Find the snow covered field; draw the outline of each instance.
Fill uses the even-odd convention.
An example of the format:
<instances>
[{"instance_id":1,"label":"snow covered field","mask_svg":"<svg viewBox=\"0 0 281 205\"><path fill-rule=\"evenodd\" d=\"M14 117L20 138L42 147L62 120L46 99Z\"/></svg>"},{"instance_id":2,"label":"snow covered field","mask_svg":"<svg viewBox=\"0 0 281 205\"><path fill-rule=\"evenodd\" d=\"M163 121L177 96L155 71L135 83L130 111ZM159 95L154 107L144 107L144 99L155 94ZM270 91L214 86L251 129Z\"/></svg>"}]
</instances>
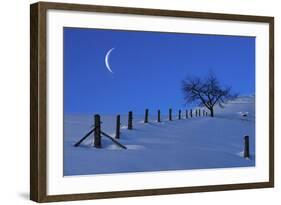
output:
<instances>
[{"instance_id":1,"label":"snow covered field","mask_svg":"<svg viewBox=\"0 0 281 205\"><path fill-rule=\"evenodd\" d=\"M72 146L85 135L93 124L93 115L66 115L64 121L64 176L79 175L102 174L131 172L160 171L194 169L220 168L255 166L255 97L248 97L240 97L226 104L224 109L216 107L215 112L215 117L202 117L185 119L184 113L179 121L175 115L172 121L168 121L168 116L161 116L162 123L156 123L156 116L149 116L149 123L145 124L143 122L144 116L134 116L134 130L127 130L127 115L121 115L121 131L120 142L128 148L127 150L121 149L111 142L109 139L102 137L102 149L97 149L92 147L93 139L93 134L78 147ZM101 116L102 126L102 130L114 137L115 135L116 116ZM250 159L243 159L243 136L248 135L250 139ZM158 111L150 111L150 114L155 113ZM242 114L248 114L243 118Z\"/></svg>"}]
</instances>

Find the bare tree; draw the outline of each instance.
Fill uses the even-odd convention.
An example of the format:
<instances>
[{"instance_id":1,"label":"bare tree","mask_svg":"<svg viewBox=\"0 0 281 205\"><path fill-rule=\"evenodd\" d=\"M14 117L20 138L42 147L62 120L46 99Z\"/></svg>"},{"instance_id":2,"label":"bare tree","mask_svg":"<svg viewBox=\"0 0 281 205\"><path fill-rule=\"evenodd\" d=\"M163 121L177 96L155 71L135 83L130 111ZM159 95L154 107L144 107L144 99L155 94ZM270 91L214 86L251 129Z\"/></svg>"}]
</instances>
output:
<instances>
[{"instance_id":1,"label":"bare tree","mask_svg":"<svg viewBox=\"0 0 281 205\"><path fill-rule=\"evenodd\" d=\"M182 89L184 94L184 98L187 104L188 103L193 102L198 103L199 106L205 106L210 112L210 116L214 118L214 107L217 103L220 107L223 107L223 103L224 103L228 100L233 99L237 97L237 95L231 94L231 88L229 87L225 88L221 86L217 78L211 71L206 79L202 79L198 78L187 79L182 82Z\"/></svg>"}]
</instances>

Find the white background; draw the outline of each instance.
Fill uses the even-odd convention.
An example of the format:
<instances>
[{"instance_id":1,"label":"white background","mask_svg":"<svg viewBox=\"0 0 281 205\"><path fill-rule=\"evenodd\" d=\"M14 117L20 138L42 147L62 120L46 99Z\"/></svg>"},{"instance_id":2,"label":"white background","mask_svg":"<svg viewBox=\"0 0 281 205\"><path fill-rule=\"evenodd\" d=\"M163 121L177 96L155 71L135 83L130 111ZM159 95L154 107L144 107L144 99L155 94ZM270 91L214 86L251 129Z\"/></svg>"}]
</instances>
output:
<instances>
[{"instance_id":1,"label":"white background","mask_svg":"<svg viewBox=\"0 0 281 205\"><path fill-rule=\"evenodd\" d=\"M0 171L0 187L1 193L0 204L30 204L33 202L28 201L29 183L29 4L34 1L14 0L1 2L0 19L1 24L0 53L0 88L1 98L0 102L1 136L0 160L1 164ZM276 91L281 86L279 66L280 64L279 40L280 32L280 6L277 1L269 0L253 0L249 1L243 0L178 0L169 1L161 0L129 0L125 1L109 0L80 0L79 3L97 4L123 6L157 8L166 9L187 10L259 15L266 15L275 16L275 71ZM279 146L280 142L279 138L281 129L276 126L275 135L276 153L276 187L272 189L248 190L188 194L164 196L143 197L133 198L100 200L93 202L97 204L142 204L151 202L164 204L204 204L208 201L208 204L244 204L248 203L255 204L269 204L269 201L276 202L280 197L281 192L280 183L280 168L279 157L281 153ZM276 110L275 115L276 125L280 124L280 97L280 93L276 92L275 97ZM80 202L67 202L73 204L92 204L93 200ZM72 2L68 1L59 0L62 2Z\"/></svg>"}]
</instances>

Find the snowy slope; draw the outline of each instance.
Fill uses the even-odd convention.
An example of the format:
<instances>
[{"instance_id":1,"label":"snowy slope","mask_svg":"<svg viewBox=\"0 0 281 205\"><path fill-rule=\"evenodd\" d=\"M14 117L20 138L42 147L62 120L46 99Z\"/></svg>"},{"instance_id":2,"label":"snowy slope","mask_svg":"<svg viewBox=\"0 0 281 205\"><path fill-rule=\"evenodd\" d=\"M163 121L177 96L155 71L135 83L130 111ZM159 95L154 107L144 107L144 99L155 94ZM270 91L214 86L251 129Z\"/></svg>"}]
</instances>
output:
<instances>
[{"instance_id":1,"label":"snowy slope","mask_svg":"<svg viewBox=\"0 0 281 205\"><path fill-rule=\"evenodd\" d=\"M173 121L168 121L167 116L163 116L161 124L156 122L156 117L153 117L148 124L143 124L143 116L134 116L134 130L126 130L127 116L121 116L121 138L119 141L128 148L127 150L121 149L115 145L109 140L103 137L102 140L102 149L97 149L91 146L92 144L93 136L84 141L79 147L72 146L91 129L89 128L93 123L93 116L69 115L65 116L64 129L64 176L74 175L97 174L150 171L159 171L212 168L242 167L255 165L255 97L240 97L226 104L224 109L217 107L215 110L215 118L205 117L177 120L175 116ZM101 116L102 124L102 130L114 137L115 129L115 116ZM243 137L248 134L250 138L250 147L251 159L245 159L242 157L243 145ZM247 114L247 117L243 117L242 114Z\"/></svg>"}]
</instances>

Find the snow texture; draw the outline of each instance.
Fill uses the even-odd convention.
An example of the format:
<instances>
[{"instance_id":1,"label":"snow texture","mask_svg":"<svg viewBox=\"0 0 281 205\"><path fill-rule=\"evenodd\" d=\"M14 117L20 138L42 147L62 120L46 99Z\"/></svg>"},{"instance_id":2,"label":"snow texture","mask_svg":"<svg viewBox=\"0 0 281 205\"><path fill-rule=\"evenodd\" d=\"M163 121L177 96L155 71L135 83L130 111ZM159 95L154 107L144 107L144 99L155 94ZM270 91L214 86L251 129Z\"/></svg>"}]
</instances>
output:
<instances>
[{"instance_id":1,"label":"snow texture","mask_svg":"<svg viewBox=\"0 0 281 205\"><path fill-rule=\"evenodd\" d=\"M134 116L133 123L133 130L127 130L127 115L121 115L121 133L119 142L126 146L127 150L122 149L112 143L109 139L102 137L102 149L93 148L93 134L89 137L78 147L72 146L78 141L90 130L93 124L93 116L89 115L66 115L64 121L64 176L119 173L158 171L197 169L242 167L255 166L255 96L249 96L247 97L240 97L233 101L228 102L223 108L215 107L215 118L207 117L196 117L185 119L185 113L182 113L182 119L178 120L174 112L173 121L168 121L168 116L161 116L162 123L157 123L156 116L149 116L149 123L143 123L144 116ZM115 137L116 116L101 116L102 126L103 131ZM244 144L243 140L245 135L248 135L250 140L250 159L244 159L243 154ZM154 113L150 109L149 113Z\"/></svg>"}]
</instances>

